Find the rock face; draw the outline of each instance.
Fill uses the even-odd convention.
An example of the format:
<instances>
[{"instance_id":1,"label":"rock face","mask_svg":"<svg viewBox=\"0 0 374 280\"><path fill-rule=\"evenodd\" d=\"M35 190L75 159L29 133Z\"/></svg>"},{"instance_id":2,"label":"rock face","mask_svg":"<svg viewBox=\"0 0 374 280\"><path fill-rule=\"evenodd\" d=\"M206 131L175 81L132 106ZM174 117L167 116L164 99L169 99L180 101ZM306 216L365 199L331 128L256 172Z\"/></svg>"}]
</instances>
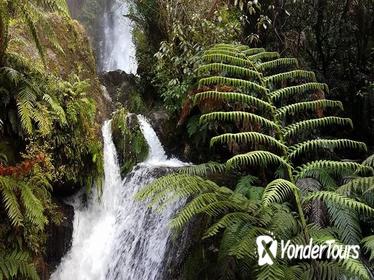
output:
<instances>
[{"instance_id":1,"label":"rock face","mask_svg":"<svg viewBox=\"0 0 374 280\"><path fill-rule=\"evenodd\" d=\"M47 234L48 236L46 246L46 252L44 260L47 265L49 273L52 273L57 266L60 262L62 257L67 253L70 248L72 240L73 229L74 211L73 207L62 202L57 202L61 211L64 216L63 220L60 225L50 225L47 230Z\"/></svg>"}]
</instances>

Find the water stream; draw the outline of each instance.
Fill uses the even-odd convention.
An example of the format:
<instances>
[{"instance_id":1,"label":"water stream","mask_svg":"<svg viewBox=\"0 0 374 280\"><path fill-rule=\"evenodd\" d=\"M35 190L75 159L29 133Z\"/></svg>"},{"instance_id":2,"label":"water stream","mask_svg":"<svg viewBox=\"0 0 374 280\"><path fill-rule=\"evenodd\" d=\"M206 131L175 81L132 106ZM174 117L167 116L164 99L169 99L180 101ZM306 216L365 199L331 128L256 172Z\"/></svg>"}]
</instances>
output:
<instances>
[{"instance_id":1,"label":"water stream","mask_svg":"<svg viewBox=\"0 0 374 280\"><path fill-rule=\"evenodd\" d=\"M161 213L152 211L146 204L134 200L134 196L142 186L154 180L156 176L166 172L171 167L177 167L185 164L175 159L168 159L160 142L151 126L144 117L138 116L140 125L150 149L149 155L146 161L138 165L125 179L121 181L116 151L111 137L111 122L107 121L104 125L102 130L104 141L104 159L105 179L103 195L99 202L94 194L88 201L87 207L83 207L78 197L73 204L75 209L73 241L71 250L63 259L60 265L51 277L55 280L68 280L72 279L87 280L120 280L163 279L165 269L163 260L170 258L173 253L169 245L171 240L168 222L179 206L178 202L167 208Z\"/></svg>"}]
</instances>

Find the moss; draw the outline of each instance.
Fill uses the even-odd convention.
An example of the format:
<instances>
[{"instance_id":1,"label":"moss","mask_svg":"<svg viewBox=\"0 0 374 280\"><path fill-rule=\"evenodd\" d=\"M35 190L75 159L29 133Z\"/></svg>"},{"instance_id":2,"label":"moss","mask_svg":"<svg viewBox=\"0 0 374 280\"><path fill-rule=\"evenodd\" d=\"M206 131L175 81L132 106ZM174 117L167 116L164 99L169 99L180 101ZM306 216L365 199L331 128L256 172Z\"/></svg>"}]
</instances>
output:
<instances>
[{"instance_id":1,"label":"moss","mask_svg":"<svg viewBox=\"0 0 374 280\"><path fill-rule=\"evenodd\" d=\"M128 112L125 108L121 108L114 113L112 121L112 130L113 140L117 150L119 162L121 167L121 175L124 176L129 172L130 172L135 165L145 160L148 154L149 147L144 137L139 125L136 115L128 113Z\"/></svg>"}]
</instances>

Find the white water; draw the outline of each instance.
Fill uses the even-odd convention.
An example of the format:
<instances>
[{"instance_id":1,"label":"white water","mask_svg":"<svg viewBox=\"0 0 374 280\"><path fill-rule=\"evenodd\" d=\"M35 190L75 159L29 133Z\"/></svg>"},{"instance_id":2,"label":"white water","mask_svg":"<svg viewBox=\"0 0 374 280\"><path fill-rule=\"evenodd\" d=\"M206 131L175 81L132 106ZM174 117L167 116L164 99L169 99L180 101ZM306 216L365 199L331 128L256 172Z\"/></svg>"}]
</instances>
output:
<instances>
[{"instance_id":1,"label":"white water","mask_svg":"<svg viewBox=\"0 0 374 280\"><path fill-rule=\"evenodd\" d=\"M124 16L129 14L130 6L129 0L109 0L107 3L107 8L103 18L103 31L104 33L103 44L101 52L101 71L108 72L106 71L122 70L129 74L136 74L137 70L137 63L135 55L135 46L132 39L132 23L130 19Z\"/></svg>"},{"instance_id":2,"label":"white water","mask_svg":"<svg viewBox=\"0 0 374 280\"><path fill-rule=\"evenodd\" d=\"M149 156L145 162L139 165L121 182L115 147L112 140L110 122L106 122L103 127L105 184L102 198L100 202L93 197L88 200L88 207L82 208L79 202L74 203L75 210L73 240L72 247L70 251L52 276L52 280L69 280L73 279L84 280L142 280L161 279L164 272L163 260L172 254L168 248L170 240L170 232L167 223L180 205L176 204L167 208L161 213L156 213L149 209L146 204L134 201L133 197L141 187L155 179L155 174L166 167L175 167L185 165L176 159L167 159L164 149L151 126L144 117L138 116L142 131L150 148Z\"/></svg>"}]
</instances>

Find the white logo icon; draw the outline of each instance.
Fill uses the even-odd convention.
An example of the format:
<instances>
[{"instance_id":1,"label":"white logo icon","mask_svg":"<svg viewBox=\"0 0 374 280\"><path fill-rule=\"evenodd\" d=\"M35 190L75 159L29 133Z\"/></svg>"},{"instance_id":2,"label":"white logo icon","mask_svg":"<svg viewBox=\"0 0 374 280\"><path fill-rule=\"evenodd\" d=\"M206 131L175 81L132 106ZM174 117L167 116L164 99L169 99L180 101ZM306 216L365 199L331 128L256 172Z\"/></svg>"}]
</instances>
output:
<instances>
[{"instance_id":1,"label":"white logo icon","mask_svg":"<svg viewBox=\"0 0 374 280\"><path fill-rule=\"evenodd\" d=\"M271 237L266 235L256 237L256 242L258 251L258 255L259 257L258 262L259 266L266 265L264 264L272 265L277 253L277 241L275 240Z\"/></svg>"}]
</instances>

